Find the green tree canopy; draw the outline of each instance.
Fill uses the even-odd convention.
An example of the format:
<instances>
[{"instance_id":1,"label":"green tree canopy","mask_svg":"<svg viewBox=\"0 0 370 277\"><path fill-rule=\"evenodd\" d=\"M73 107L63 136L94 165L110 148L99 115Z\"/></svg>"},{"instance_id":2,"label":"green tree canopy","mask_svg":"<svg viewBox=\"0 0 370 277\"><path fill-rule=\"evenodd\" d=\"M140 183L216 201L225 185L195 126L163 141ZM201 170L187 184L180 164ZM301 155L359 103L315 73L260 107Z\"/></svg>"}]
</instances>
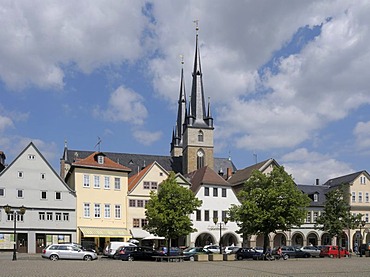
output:
<instances>
[{"instance_id":1,"label":"green tree canopy","mask_svg":"<svg viewBox=\"0 0 370 277\"><path fill-rule=\"evenodd\" d=\"M149 232L158 236L163 236L168 240L186 235L197 230L192 227L193 224L189 216L191 214L202 204L202 201L195 197L194 193L188 189L179 185L176 181L174 173L171 173L168 178L159 185L158 192L151 192L150 199L147 204L145 214L149 224L142 228Z\"/></svg>"},{"instance_id":2,"label":"green tree canopy","mask_svg":"<svg viewBox=\"0 0 370 277\"><path fill-rule=\"evenodd\" d=\"M316 219L315 228L328 232L331 237L337 236L339 241L342 235L344 229L351 229L357 227L362 216L361 214L355 216L351 214L349 199L350 195L348 191L348 185L344 185L331 189L326 195L326 199L324 209L320 216Z\"/></svg>"},{"instance_id":3,"label":"green tree canopy","mask_svg":"<svg viewBox=\"0 0 370 277\"><path fill-rule=\"evenodd\" d=\"M306 216L306 208L310 202L310 198L299 190L295 184L291 176L287 174L283 167L274 167L270 174L264 174L257 170L253 171L251 176L246 182L243 188L238 194L238 198L242 205L234 205L230 208L229 212L231 220L236 221L239 227L239 231L244 237L254 234L263 234L264 238L264 251L268 244L268 234L280 230L285 231L290 229L294 226L300 226L303 222Z\"/></svg>"}]
</instances>

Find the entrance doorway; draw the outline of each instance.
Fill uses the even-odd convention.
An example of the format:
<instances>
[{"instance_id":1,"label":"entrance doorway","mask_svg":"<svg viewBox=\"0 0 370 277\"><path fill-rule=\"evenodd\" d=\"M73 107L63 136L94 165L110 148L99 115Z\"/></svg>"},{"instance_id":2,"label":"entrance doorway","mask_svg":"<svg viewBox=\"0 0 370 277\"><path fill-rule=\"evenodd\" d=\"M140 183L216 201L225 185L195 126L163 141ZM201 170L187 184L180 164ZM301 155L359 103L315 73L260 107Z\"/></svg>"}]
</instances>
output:
<instances>
[{"instance_id":1,"label":"entrance doorway","mask_svg":"<svg viewBox=\"0 0 370 277\"><path fill-rule=\"evenodd\" d=\"M17 234L18 238L17 247L19 253L28 253L28 234L26 233L21 233Z\"/></svg>"},{"instance_id":2,"label":"entrance doorway","mask_svg":"<svg viewBox=\"0 0 370 277\"><path fill-rule=\"evenodd\" d=\"M42 251L46 245L46 235L44 234L36 234L36 253L42 253Z\"/></svg>"}]
</instances>

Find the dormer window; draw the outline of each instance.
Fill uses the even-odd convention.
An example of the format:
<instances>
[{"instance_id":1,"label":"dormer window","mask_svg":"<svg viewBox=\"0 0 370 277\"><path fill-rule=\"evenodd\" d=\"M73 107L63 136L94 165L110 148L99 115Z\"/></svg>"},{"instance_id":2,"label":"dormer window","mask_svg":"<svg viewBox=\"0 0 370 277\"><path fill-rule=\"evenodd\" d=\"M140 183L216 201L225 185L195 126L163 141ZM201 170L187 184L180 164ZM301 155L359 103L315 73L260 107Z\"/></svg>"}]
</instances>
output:
<instances>
[{"instance_id":1,"label":"dormer window","mask_svg":"<svg viewBox=\"0 0 370 277\"><path fill-rule=\"evenodd\" d=\"M319 198L319 197L318 193L315 193L314 196L314 200L313 198L314 202L318 202Z\"/></svg>"},{"instance_id":2,"label":"dormer window","mask_svg":"<svg viewBox=\"0 0 370 277\"><path fill-rule=\"evenodd\" d=\"M97 155L97 160L99 164L104 164L104 156L100 155L98 157Z\"/></svg>"}]
</instances>

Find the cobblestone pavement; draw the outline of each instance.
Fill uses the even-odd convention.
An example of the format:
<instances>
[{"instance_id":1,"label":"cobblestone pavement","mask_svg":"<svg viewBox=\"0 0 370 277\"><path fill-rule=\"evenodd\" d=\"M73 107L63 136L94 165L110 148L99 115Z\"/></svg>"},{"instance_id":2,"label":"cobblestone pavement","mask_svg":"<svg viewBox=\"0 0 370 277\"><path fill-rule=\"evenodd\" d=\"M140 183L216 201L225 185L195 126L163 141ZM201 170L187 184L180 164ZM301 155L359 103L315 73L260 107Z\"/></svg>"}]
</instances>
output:
<instances>
[{"instance_id":1,"label":"cobblestone pavement","mask_svg":"<svg viewBox=\"0 0 370 277\"><path fill-rule=\"evenodd\" d=\"M292 259L285 261L245 261L203 262L142 262L138 261L130 262L123 262L119 260L113 260L101 257L98 260L89 262L81 261L69 261L61 260L54 262L41 258L40 254L18 254L18 261L12 261L12 253L0 253L0 276L3 277L55 277L79 276L86 277L101 276L105 277L120 276L188 276L200 276L204 277L209 276L270 276L308 276L312 277L317 276L370 276L370 258L364 257L357 257L336 259L324 258Z\"/></svg>"}]
</instances>

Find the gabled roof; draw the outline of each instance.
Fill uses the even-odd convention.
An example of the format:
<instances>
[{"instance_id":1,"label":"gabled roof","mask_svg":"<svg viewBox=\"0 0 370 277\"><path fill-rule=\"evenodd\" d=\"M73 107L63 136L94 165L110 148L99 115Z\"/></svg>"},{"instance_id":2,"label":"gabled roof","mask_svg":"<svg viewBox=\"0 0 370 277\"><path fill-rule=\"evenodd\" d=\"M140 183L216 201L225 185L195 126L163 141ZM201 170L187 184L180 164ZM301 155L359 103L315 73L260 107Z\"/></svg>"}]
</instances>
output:
<instances>
[{"instance_id":1,"label":"gabled roof","mask_svg":"<svg viewBox=\"0 0 370 277\"><path fill-rule=\"evenodd\" d=\"M131 192L137 185L154 166L158 166L164 173L168 175L168 173L161 165L156 162L154 162L152 163L140 171L136 174L132 176L128 179L128 192Z\"/></svg>"},{"instance_id":2,"label":"gabled roof","mask_svg":"<svg viewBox=\"0 0 370 277\"><path fill-rule=\"evenodd\" d=\"M198 191L201 185L225 186L229 187L232 186L219 175L217 173L207 166L206 166L202 168L192 172L188 174L188 176L192 185L190 189L195 193Z\"/></svg>"},{"instance_id":3,"label":"gabled roof","mask_svg":"<svg viewBox=\"0 0 370 277\"><path fill-rule=\"evenodd\" d=\"M364 174L369 180L370 178L370 176L366 170L364 170L362 171L357 172L350 174L330 179L324 184L325 186L332 187L338 186L344 184L351 184L360 176L358 175Z\"/></svg>"},{"instance_id":4,"label":"gabled roof","mask_svg":"<svg viewBox=\"0 0 370 277\"><path fill-rule=\"evenodd\" d=\"M250 166L240 170L237 170L231 177L231 178L227 181L233 185L238 185L243 183L248 180L251 176L251 175L254 170L258 170L262 172L269 166L272 164L278 166L280 165L273 159L269 159L264 161L263 161L254 165Z\"/></svg>"},{"instance_id":5,"label":"gabled roof","mask_svg":"<svg viewBox=\"0 0 370 277\"><path fill-rule=\"evenodd\" d=\"M318 195L318 200L317 202L311 201L310 206L324 206L324 205L326 198L326 194L329 188L323 185L297 185L298 189L299 189L305 194L309 196L314 195L316 192Z\"/></svg>"},{"instance_id":6,"label":"gabled roof","mask_svg":"<svg viewBox=\"0 0 370 277\"><path fill-rule=\"evenodd\" d=\"M65 182L60 176L60 175L56 173L56 172L53 168L45 158L34 144L32 141L27 145L29 146L25 147L23 151L13 160L11 164L4 169L4 170L0 172L0 177L12 167L17 161L29 148L33 148L36 152L41 158L42 160L46 165L60 181L63 185L70 193L75 194L75 190L74 192Z\"/></svg>"},{"instance_id":7,"label":"gabled roof","mask_svg":"<svg viewBox=\"0 0 370 277\"><path fill-rule=\"evenodd\" d=\"M72 165L76 167L81 167L96 168L112 170L125 171L130 173L131 169L127 167L117 163L108 158L104 153L100 152L95 152L83 159L77 159ZM98 156L100 155L104 156L104 163L100 164L98 161L97 156Z\"/></svg>"}]
</instances>

